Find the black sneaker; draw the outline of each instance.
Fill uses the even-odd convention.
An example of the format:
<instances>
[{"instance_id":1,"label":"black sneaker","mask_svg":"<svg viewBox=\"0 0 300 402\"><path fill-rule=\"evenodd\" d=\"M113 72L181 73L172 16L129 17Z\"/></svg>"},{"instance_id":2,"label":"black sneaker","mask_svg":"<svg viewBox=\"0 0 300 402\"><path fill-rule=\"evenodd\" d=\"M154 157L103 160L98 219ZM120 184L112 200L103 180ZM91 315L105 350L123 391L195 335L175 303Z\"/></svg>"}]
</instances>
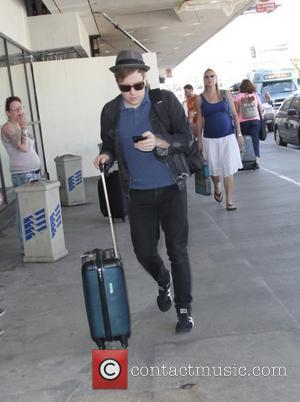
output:
<instances>
[{"instance_id":1,"label":"black sneaker","mask_svg":"<svg viewBox=\"0 0 300 402\"><path fill-rule=\"evenodd\" d=\"M177 310L177 315L178 319L176 327L176 333L182 333L191 331L191 330L194 326L194 322L192 317L191 314L187 308L181 308Z\"/></svg>"},{"instance_id":2,"label":"black sneaker","mask_svg":"<svg viewBox=\"0 0 300 402\"><path fill-rule=\"evenodd\" d=\"M164 312L168 311L171 307L172 303L171 288L171 275L169 272L170 279L168 284L164 287L159 286L158 289L157 304L160 311Z\"/></svg>"}]
</instances>

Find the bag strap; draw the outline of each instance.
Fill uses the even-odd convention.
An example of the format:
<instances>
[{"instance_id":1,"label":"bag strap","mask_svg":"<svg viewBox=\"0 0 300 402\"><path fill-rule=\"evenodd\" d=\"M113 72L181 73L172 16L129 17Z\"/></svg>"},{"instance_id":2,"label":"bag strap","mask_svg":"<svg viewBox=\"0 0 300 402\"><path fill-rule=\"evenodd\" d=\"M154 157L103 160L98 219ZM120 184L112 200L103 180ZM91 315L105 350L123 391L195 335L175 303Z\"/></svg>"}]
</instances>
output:
<instances>
[{"instance_id":1,"label":"bag strap","mask_svg":"<svg viewBox=\"0 0 300 402\"><path fill-rule=\"evenodd\" d=\"M233 117L229 101L225 90L222 90L223 96L222 96L225 100L228 106L229 110L229 114L232 120L233 120Z\"/></svg>"},{"instance_id":2,"label":"bag strap","mask_svg":"<svg viewBox=\"0 0 300 402\"><path fill-rule=\"evenodd\" d=\"M261 111L259 107L258 97L257 92L254 92L255 97L257 101L257 108L259 116L261 121L263 120Z\"/></svg>"},{"instance_id":3,"label":"bag strap","mask_svg":"<svg viewBox=\"0 0 300 402\"><path fill-rule=\"evenodd\" d=\"M228 105L229 111L229 115L231 119L234 132L235 133L239 132L238 131L236 127L235 120L234 120L230 104L228 100L228 98L226 94L226 92L224 89L223 93L224 91L224 97Z\"/></svg>"},{"instance_id":4,"label":"bag strap","mask_svg":"<svg viewBox=\"0 0 300 402\"><path fill-rule=\"evenodd\" d=\"M153 110L157 118L161 123L167 132L170 134L169 124L163 119L162 115L158 112L157 107L156 105L160 104L160 108L164 109L164 115L168 116L168 113L165 101L163 99L162 95L162 91L158 88L150 90L149 91L149 97L153 107Z\"/></svg>"}]
</instances>

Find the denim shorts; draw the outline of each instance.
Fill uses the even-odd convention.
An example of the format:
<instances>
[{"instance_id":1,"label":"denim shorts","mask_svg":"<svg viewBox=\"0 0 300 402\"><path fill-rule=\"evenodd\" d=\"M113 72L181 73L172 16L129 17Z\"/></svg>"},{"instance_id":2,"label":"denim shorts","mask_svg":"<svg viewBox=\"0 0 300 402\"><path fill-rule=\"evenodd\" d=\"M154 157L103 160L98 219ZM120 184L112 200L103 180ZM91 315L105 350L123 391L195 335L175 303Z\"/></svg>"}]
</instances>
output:
<instances>
[{"instance_id":1,"label":"denim shorts","mask_svg":"<svg viewBox=\"0 0 300 402\"><path fill-rule=\"evenodd\" d=\"M36 169L38 170L28 172L11 174L13 186L16 187L17 187L28 182L29 182L41 179L40 169Z\"/></svg>"}]
</instances>

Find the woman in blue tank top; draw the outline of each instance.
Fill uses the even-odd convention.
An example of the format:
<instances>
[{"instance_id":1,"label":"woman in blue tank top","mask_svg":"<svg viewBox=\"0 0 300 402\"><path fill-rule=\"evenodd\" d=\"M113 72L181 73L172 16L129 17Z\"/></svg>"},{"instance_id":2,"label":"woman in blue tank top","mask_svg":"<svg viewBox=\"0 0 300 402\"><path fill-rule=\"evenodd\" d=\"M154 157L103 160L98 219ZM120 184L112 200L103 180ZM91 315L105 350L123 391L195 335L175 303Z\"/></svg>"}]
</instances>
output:
<instances>
[{"instance_id":1,"label":"woman in blue tank top","mask_svg":"<svg viewBox=\"0 0 300 402\"><path fill-rule=\"evenodd\" d=\"M232 97L229 91L220 91L218 85L217 76L213 70L207 69L204 74L204 90L199 99L199 137L198 139L199 147L203 149L203 154L208 162L209 169L214 186L214 197L217 202L222 202L223 196L221 186L221 178L223 178L226 198L226 209L230 211L237 210L232 198L233 188L233 174L237 172L242 165L239 146L242 146L243 142L238 116L235 109ZM234 129L232 120L234 120L235 130Z\"/></svg>"}]
</instances>

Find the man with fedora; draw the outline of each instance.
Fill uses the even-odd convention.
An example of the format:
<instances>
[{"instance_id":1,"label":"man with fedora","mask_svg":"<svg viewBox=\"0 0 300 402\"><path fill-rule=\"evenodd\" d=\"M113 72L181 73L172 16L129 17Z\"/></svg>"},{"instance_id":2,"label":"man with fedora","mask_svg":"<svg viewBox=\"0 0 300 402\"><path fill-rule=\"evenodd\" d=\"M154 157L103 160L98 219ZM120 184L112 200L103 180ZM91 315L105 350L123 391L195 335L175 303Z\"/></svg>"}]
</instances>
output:
<instances>
[{"instance_id":1,"label":"man with fedora","mask_svg":"<svg viewBox=\"0 0 300 402\"><path fill-rule=\"evenodd\" d=\"M119 167L121 185L129 200L129 217L132 242L137 259L158 284L157 304L159 309L164 312L168 311L172 305L171 284L173 280L174 300L178 319L176 327L176 333L189 332L194 325L191 313L191 270L187 251L188 231L186 177L189 173L184 154L188 150L192 140L191 128L180 103L172 92L161 90L149 90L146 85L146 72L151 68L145 64L141 54L134 50L124 50L119 52L114 66L110 68L114 75L121 94L104 106L101 115L101 138L103 144L101 154L96 157L94 164L98 169L100 165L113 163L116 159ZM171 266L171 275L157 251L160 234L160 226L164 232L167 251Z\"/></svg>"}]
</instances>

